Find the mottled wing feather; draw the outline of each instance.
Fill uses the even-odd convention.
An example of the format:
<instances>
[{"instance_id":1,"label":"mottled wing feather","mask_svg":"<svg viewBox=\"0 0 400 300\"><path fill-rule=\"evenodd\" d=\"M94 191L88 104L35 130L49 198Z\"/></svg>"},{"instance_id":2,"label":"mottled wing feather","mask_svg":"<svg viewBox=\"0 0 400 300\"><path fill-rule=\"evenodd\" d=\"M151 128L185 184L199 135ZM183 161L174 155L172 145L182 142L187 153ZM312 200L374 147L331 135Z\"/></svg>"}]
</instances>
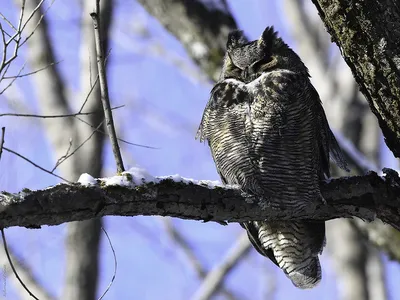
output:
<instances>
[{"instance_id":1,"label":"mottled wing feather","mask_svg":"<svg viewBox=\"0 0 400 300\"><path fill-rule=\"evenodd\" d=\"M321 174L320 179L326 179L322 176L325 175L328 179L330 176L330 158L337 166L346 171L350 171L347 164L346 160L343 154L342 150L338 144L336 139L330 128L318 93L310 83L310 93L315 99L316 107L316 111L318 118L319 136L318 140L319 144L321 160Z\"/></svg>"}]
</instances>

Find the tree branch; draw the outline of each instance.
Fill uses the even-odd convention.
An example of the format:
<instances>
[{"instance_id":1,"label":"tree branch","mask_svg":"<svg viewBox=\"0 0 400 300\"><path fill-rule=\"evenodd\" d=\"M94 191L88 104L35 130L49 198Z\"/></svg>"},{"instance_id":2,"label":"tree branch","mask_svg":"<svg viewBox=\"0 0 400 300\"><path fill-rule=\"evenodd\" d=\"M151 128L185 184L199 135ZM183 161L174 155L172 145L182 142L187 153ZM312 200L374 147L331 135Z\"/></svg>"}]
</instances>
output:
<instances>
[{"instance_id":1,"label":"tree branch","mask_svg":"<svg viewBox=\"0 0 400 300\"><path fill-rule=\"evenodd\" d=\"M322 183L321 190L327 204L317 203L298 210L280 205L278 200L271 200L268 205L260 203L258 199L245 197L237 189L230 187L225 188L221 187L211 188L201 182L184 180L180 182L165 177L156 178L138 185L134 182L141 182L141 178L137 174L126 172L121 176L87 181L73 184L61 184L42 190L32 191L25 189L18 194L0 193L0 227L24 226L30 228L38 228L42 225L56 225L66 222L85 220L108 215L131 216L143 215L147 216L154 215L175 217L194 220L240 222L255 220L295 220L299 219L316 220L326 220L343 217L357 217L370 221L378 218L400 230L400 179L398 173L390 169L384 169L385 175L382 177L373 172L361 176L333 179L328 183Z\"/></svg>"},{"instance_id":2,"label":"tree branch","mask_svg":"<svg viewBox=\"0 0 400 300\"><path fill-rule=\"evenodd\" d=\"M212 299L211 297L215 294L223 283L226 276L228 274L237 266L239 261L241 261L243 257L247 255L250 249L252 248L246 233L242 233L237 240L234 245L230 248L225 256L220 263L216 265L213 269L207 276L200 286L191 298L191 300L203 300Z\"/></svg>"},{"instance_id":3,"label":"tree branch","mask_svg":"<svg viewBox=\"0 0 400 300\"><path fill-rule=\"evenodd\" d=\"M104 111L106 122L107 128L109 135L115 160L116 160L117 170L120 173L124 171L124 167L119 147L114 124L111 108L109 97L107 80L105 68L105 58L103 46L101 42L100 14L100 0L96 0L96 7L95 12L93 12L89 15L92 17L94 29L95 42L97 57L97 64L99 76L101 99Z\"/></svg>"},{"instance_id":4,"label":"tree branch","mask_svg":"<svg viewBox=\"0 0 400 300\"><path fill-rule=\"evenodd\" d=\"M196 256L195 252L192 248L189 243L184 236L176 227L173 223L172 218L163 218L165 227L168 234L183 252L194 269L198 277L206 281L213 271L209 272L204 267L201 262ZM220 292L226 299L233 300L237 299L233 292L223 285L221 278L220 282L214 290L213 294ZM250 243L248 239L247 240L248 248L250 248ZM238 260L234 261L237 262Z\"/></svg>"},{"instance_id":5,"label":"tree branch","mask_svg":"<svg viewBox=\"0 0 400 300\"><path fill-rule=\"evenodd\" d=\"M214 81L218 79L228 34L232 30L237 28L236 23L229 10L224 0L213 0L209 1L193 0L189 1L183 0L138 0L146 10L160 21L162 25L181 41L186 50L189 55L200 68Z\"/></svg>"},{"instance_id":6,"label":"tree branch","mask_svg":"<svg viewBox=\"0 0 400 300\"><path fill-rule=\"evenodd\" d=\"M400 157L400 103L399 99L400 89L400 31L395 28L400 28L400 8L397 1L391 0L383 2L374 0L359 1L327 0L312 0L316 7L332 38L340 48L343 56L350 67L356 80L369 103L371 109L377 118L385 138L386 143L396 157Z\"/></svg>"}]
</instances>

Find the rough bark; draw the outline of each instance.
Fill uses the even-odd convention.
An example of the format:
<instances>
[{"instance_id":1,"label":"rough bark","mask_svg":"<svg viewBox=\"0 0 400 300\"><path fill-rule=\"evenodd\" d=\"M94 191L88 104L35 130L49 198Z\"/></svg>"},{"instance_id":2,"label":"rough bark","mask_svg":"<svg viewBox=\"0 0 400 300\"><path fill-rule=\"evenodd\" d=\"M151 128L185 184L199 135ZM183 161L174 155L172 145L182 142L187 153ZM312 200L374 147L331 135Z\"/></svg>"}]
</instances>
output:
<instances>
[{"instance_id":1,"label":"rough bark","mask_svg":"<svg viewBox=\"0 0 400 300\"><path fill-rule=\"evenodd\" d=\"M299 0L285 0L284 3L290 25L290 31L293 38L296 42L298 52L303 61L310 69L310 73L317 90L321 92L321 97L330 125L352 142L354 146L360 149L360 140L364 135L368 135L369 148L376 152L379 144L379 128L375 122L363 123L364 118L373 114L368 110L368 105L358 91L357 85L344 62L340 60L335 64L330 64L331 49L331 42L322 22L317 16L316 12L310 10L312 4ZM368 290L369 284L366 268L369 256L369 246L364 240L357 229L347 219L337 219L327 223L327 251L335 273L339 300L369 300ZM346 175L337 168L333 168L333 177ZM360 167L350 160L350 165L353 172L357 173ZM343 141L340 137L339 142Z\"/></svg>"},{"instance_id":2,"label":"rough bark","mask_svg":"<svg viewBox=\"0 0 400 300\"><path fill-rule=\"evenodd\" d=\"M400 54L400 4L395 0L378 1L374 0L359 1L329 0L311 0L317 8L321 18L333 40L339 47L346 62L350 67L359 86L369 103L371 109L377 118L380 126L385 137L385 141L396 157L400 157Z\"/></svg>"},{"instance_id":3,"label":"rough bark","mask_svg":"<svg viewBox=\"0 0 400 300\"><path fill-rule=\"evenodd\" d=\"M335 179L322 184L322 194L328 204L317 203L303 209L294 211L291 207L285 207L280 204L278 199L270 201L267 205L254 198L244 197L239 190L233 188L227 189L221 187L212 189L200 184L179 182L168 179L164 179L157 183L151 182L136 186L133 183L130 187L117 185L108 185L99 179L99 184L87 187L80 184L61 184L42 190L33 191L25 190L17 194L11 194L4 192L0 194L0 227L23 226L33 228L37 228L43 225L56 225L66 222L91 219L107 215L132 216L141 215L151 215L168 216L194 220L240 222L266 219L271 220L294 220L298 219L317 220L326 220L335 218L356 216L369 221L378 218L400 230L400 179L397 172L387 169L386 174L383 178L372 172L364 176ZM120 180L129 180L132 175L117 176Z\"/></svg>"}]
</instances>

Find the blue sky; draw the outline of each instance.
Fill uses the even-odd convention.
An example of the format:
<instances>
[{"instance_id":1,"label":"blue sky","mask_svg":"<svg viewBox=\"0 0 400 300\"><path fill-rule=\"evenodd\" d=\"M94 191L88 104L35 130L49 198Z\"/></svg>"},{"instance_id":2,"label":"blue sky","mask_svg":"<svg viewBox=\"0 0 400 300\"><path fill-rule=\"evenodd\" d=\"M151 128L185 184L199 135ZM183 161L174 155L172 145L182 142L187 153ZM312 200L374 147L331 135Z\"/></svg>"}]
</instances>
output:
<instances>
[{"instance_id":1,"label":"blue sky","mask_svg":"<svg viewBox=\"0 0 400 300\"><path fill-rule=\"evenodd\" d=\"M114 117L121 136L128 141L161 148L154 150L130 146L122 146L126 169L137 163L154 175L179 174L188 178L219 180L207 146L193 140L212 85L204 80L191 79L170 62L164 61L165 54L156 57L149 50L157 42L172 57L180 58L195 74L200 72L187 56L179 42L167 32L134 1L117 1L112 34L109 73L110 94L113 106L124 104L125 108L116 111ZM118 258L118 270L115 282L105 299L189 299L200 283L185 257L166 234L159 217L106 217L104 221ZM274 265L253 251L227 278L228 286L246 299L261 299L266 287L265 281L272 277L278 283L276 299L336 299L335 277L328 259L323 255L323 280L318 287L310 291L298 291ZM67 226L62 225L34 230L11 228L6 231L10 243L18 254L33 270L45 287L59 296L62 288L64 269L64 239ZM79 94L79 9L76 1L56 1L49 13L52 40L63 76L71 93ZM225 227L215 224L174 219L175 223L195 248L196 253L206 267L210 268L220 260L242 231L239 225L233 224ZM26 155L37 163L51 169L55 161L43 132L43 124L37 120L25 119L0 118L0 126L7 127L6 140L7 146ZM267 25L273 25L295 50L285 26L284 15L276 1L256 1L232 0L228 2L239 25L250 38L257 38ZM4 152L0 166L1 170L8 170L0 173L0 190L18 191L25 187L32 189L45 187L57 183L57 179ZM108 242L103 238L101 248L101 273L99 293L106 288L112 276L114 262ZM32 114L39 112L29 79L24 77L17 84L23 94L22 103ZM391 299L396 299L394 286L400 280L398 263L387 263ZM112 175L115 166L108 141L106 147L104 176ZM135 31L135 19L147 26L151 38L139 37ZM15 19L17 14L10 0L0 9L5 15ZM11 111L6 98L0 95L0 111ZM8 284L9 299L17 299ZM24 51L17 62L20 66L24 60ZM19 105L20 101L13 99L12 106Z\"/></svg>"}]
</instances>

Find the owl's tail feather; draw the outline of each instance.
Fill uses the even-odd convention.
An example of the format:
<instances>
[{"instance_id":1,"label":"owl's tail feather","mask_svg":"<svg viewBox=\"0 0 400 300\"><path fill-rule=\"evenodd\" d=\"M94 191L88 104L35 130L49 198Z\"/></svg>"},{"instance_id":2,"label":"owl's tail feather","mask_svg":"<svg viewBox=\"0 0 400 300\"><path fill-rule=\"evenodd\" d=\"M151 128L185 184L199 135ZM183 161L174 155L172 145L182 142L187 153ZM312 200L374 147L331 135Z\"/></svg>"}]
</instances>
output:
<instances>
[{"instance_id":1,"label":"owl's tail feather","mask_svg":"<svg viewBox=\"0 0 400 300\"><path fill-rule=\"evenodd\" d=\"M318 256L322 251L325 244L325 222L306 222L302 221L292 222L280 222L271 223L263 222L247 222L241 224L247 231L250 241L259 253L271 259L276 265L282 269L296 287L304 289L315 287L321 279L321 269Z\"/></svg>"}]
</instances>

